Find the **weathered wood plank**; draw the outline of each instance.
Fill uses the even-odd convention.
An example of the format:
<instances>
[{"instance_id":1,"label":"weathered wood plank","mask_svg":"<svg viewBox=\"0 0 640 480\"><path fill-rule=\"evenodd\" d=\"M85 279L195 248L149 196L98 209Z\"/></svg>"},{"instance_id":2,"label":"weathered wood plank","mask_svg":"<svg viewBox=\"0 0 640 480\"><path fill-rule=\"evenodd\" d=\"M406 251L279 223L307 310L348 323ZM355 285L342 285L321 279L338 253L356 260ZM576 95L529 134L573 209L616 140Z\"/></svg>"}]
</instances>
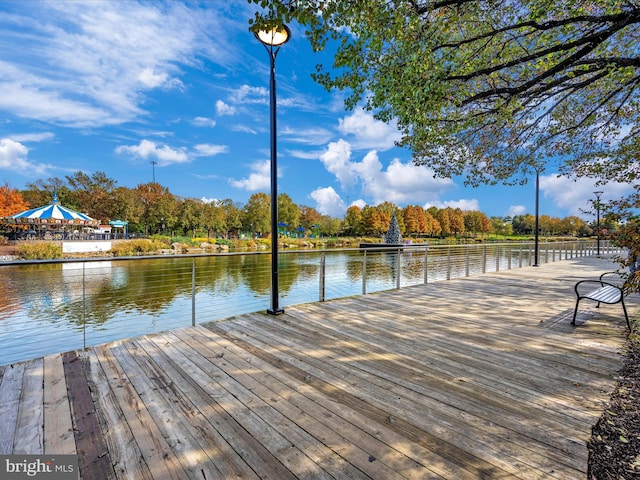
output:
<instances>
[{"instance_id":1,"label":"weathered wood plank","mask_svg":"<svg viewBox=\"0 0 640 480\"><path fill-rule=\"evenodd\" d=\"M44 403L43 399L44 395L43 388L43 370L44 360L41 358L27 361L24 375L16 428L14 447L14 454L42 454L44 450L44 424L43 413Z\"/></svg>"},{"instance_id":2,"label":"weathered wood plank","mask_svg":"<svg viewBox=\"0 0 640 480\"><path fill-rule=\"evenodd\" d=\"M153 478L139 448L129 425L126 420L122 410L98 359L95 350L90 350L82 354L88 366L88 381L96 408L96 415L109 451L109 456L117 478L133 480L149 480Z\"/></svg>"},{"instance_id":3,"label":"weathered wood plank","mask_svg":"<svg viewBox=\"0 0 640 480\"><path fill-rule=\"evenodd\" d=\"M95 409L88 386L81 360L75 352L63 354L63 362L74 429L77 453L80 457L79 462L80 475L85 479L113 479L115 475L108 454L108 450L97 421Z\"/></svg>"},{"instance_id":4,"label":"weathered wood plank","mask_svg":"<svg viewBox=\"0 0 640 480\"><path fill-rule=\"evenodd\" d=\"M61 354L44 356L44 394L43 398L44 406L44 454L76 454L76 447L73 432L73 427L64 373L64 368Z\"/></svg>"},{"instance_id":5,"label":"weathered wood plank","mask_svg":"<svg viewBox=\"0 0 640 480\"><path fill-rule=\"evenodd\" d=\"M9 366L5 370L0 387L0 454L13 454L14 440L18 415L20 397L26 363L23 362Z\"/></svg>"},{"instance_id":6,"label":"weathered wood plank","mask_svg":"<svg viewBox=\"0 0 640 480\"><path fill-rule=\"evenodd\" d=\"M144 403L129 382L127 375L108 346L102 346L95 349L102 368L113 392L122 410L123 420L127 422L134 435L142 456L151 473L152 477L158 479L188 479L187 475L154 422Z\"/></svg>"}]
</instances>

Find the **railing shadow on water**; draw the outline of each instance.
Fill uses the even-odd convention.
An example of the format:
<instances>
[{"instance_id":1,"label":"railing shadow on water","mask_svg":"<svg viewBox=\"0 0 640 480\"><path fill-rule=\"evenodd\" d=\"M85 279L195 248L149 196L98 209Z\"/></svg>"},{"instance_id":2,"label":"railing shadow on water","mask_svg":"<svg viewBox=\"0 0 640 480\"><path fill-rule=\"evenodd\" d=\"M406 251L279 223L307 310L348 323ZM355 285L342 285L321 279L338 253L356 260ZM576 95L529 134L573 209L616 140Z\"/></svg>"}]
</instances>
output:
<instances>
[{"instance_id":1,"label":"railing shadow on water","mask_svg":"<svg viewBox=\"0 0 640 480\"><path fill-rule=\"evenodd\" d=\"M49 354L78 349L120 339L266 310L270 301L271 256L269 252L244 252L238 253L43 261L0 262L3 287L0 292L0 366ZM413 245L360 249L281 251L278 258L280 306L285 307L303 303L322 301L532 265L534 261L534 243L492 243L486 244L439 246ZM540 243L539 264L596 254L596 242L582 241ZM601 242L600 250L604 254L619 252L608 242Z\"/></svg>"}]
</instances>

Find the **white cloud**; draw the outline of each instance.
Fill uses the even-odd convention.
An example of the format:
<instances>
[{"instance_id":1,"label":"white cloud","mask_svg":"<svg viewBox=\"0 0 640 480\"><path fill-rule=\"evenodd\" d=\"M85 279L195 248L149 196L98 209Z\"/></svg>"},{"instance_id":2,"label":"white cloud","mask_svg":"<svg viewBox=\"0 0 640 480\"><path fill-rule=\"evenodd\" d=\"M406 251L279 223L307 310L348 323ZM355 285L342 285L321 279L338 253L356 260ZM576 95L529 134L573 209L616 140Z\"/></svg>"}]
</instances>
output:
<instances>
[{"instance_id":1,"label":"white cloud","mask_svg":"<svg viewBox=\"0 0 640 480\"><path fill-rule=\"evenodd\" d=\"M144 113L145 92L154 89L184 88L180 79L182 66L196 65L196 55L205 54L212 61L230 63L239 47L231 43L214 47L208 31L224 30L219 24L227 20L212 9L193 7L177 2L162 3L142 2L98 2L77 0L73 2L42 2L32 9L21 9L14 14L3 18L5 28L0 29L0 42L7 45L20 44L20 52L6 52L2 55L0 108L19 116L75 127L95 127L132 121ZM24 25L30 25L29 35L25 34Z\"/></svg>"},{"instance_id":2,"label":"white cloud","mask_svg":"<svg viewBox=\"0 0 640 480\"><path fill-rule=\"evenodd\" d=\"M44 174L46 170L46 166L41 164L34 164L28 160L29 149L22 144L13 140L6 138L0 139L0 169L14 171L26 176L30 176L35 174L40 175Z\"/></svg>"},{"instance_id":3,"label":"white cloud","mask_svg":"<svg viewBox=\"0 0 640 480\"><path fill-rule=\"evenodd\" d=\"M231 178L228 183L233 187L249 191L270 190L271 183L270 180L270 168L271 164L270 160L266 160L259 162L253 163L250 167L253 172L248 177L238 180Z\"/></svg>"},{"instance_id":4,"label":"white cloud","mask_svg":"<svg viewBox=\"0 0 640 480\"><path fill-rule=\"evenodd\" d=\"M329 144L327 151L319 157L327 170L334 175L344 190L360 185L363 194L372 199L373 204L389 201L399 204L418 204L437 199L441 194L455 186L454 182L449 179L434 178L433 171L423 166L417 166L410 162L404 164L398 159L393 159L385 170L379 159L377 151L371 150L359 162L351 160L351 145L343 139Z\"/></svg>"},{"instance_id":5,"label":"white cloud","mask_svg":"<svg viewBox=\"0 0 640 480\"><path fill-rule=\"evenodd\" d=\"M323 215L328 215L334 217L340 217L344 215L346 207L344 202L332 187L327 187L323 188L318 188L310 193L311 198L316 201L316 210Z\"/></svg>"},{"instance_id":6,"label":"white cloud","mask_svg":"<svg viewBox=\"0 0 640 480\"><path fill-rule=\"evenodd\" d=\"M361 108L357 108L352 115L339 120L339 130L351 143L354 149L376 149L382 151L389 150L395 146L395 142L401 140L401 134L398 130L395 124L387 124L378 120L374 119L373 115L366 112Z\"/></svg>"},{"instance_id":7,"label":"white cloud","mask_svg":"<svg viewBox=\"0 0 640 480\"><path fill-rule=\"evenodd\" d=\"M594 191L604 191L600 200L604 203L610 200L617 199L627 194L633 190L633 186L629 184L617 183L612 182L601 186L594 186L593 179L582 177L575 180L564 176L558 177L556 173L550 175L540 176L540 190L543 194L545 198L550 198L554 204L559 205L568 210L569 214L592 220L593 214L587 213L593 209L593 202L595 199Z\"/></svg>"},{"instance_id":8,"label":"white cloud","mask_svg":"<svg viewBox=\"0 0 640 480\"><path fill-rule=\"evenodd\" d=\"M203 144L199 144L194 146L194 151L193 156L214 156L223 153L227 153L229 149L227 145Z\"/></svg>"},{"instance_id":9,"label":"white cloud","mask_svg":"<svg viewBox=\"0 0 640 480\"><path fill-rule=\"evenodd\" d=\"M285 153L289 156L296 158L308 160L315 160L322 156L325 153L322 151L318 151L296 150L291 150L287 149Z\"/></svg>"},{"instance_id":10,"label":"white cloud","mask_svg":"<svg viewBox=\"0 0 640 480\"><path fill-rule=\"evenodd\" d=\"M51 132L42 132L40 133L29 133L13 135L10 135L11 139L17 142L39 142L52 139L56 136Z\"/></svg>"},{"instance_id":11,"label":"white cloud","mask_svg":"<svg viewBox=\"0 0 640 480\"><path fill-rule=\"evenodd\" d=\"M144 139L138 145L126 146L120 146L115 149L116 153L125 153L135 157L141 158L146 160L150 158L159 160L159 166L164 166L175 163L183 163L189 161L189 157L183 148L176 149L172 148L167 145L159 145L154 142Z\"/></svg>"},{"instance_id":12,"label":"white cloud","mask_svg":"<svg viewBox=\"0 0 640 480\"><path fill-rule=\"evenodd\" d=\"M236 108L233 106L227 104L223 101L222 100L218 100L215 105L216 109L216 113L220 116L228 115L232 115L236 114Z\"/></svg>"},{"instance_id":13,"label":"white cloud","mask_svg":"<svg viewBox=\"0 0 640 480\"><path fill-rule=\"evenodd\" d=\"M343 140L336 142L331 142L326 151L319 158L329 172L335 175L342 188L348 188L354 185L358 177L353 163L350 161L351 157L351 147L349 143Z\"/></svg>"},{"instance_id":14,"label":"white cloud","mask_svg":"<svg viewBox=\"0 0 640 480\"><path fill-rule=\"evenodd\" d=\"M296 129L289 127L286 127L279 129L278 134L287 137L287 141L309 145L325 145L332 137L332 133L328 130L320 127L303 129Z\"/></svg>"},{"instance_id":15,"label":"white cloud","mask_svg":"<svg viewBox=\"0 0 640 480\"><path fill-rule=\"evenodd\" d=\"M191 123L195 126L200 127L211 127L211 128L216 126L216 121L212 119L211 118L198 116L193 119Z\"/></svg>"},{"instance_id":16,"label":"white cloud","mask_svg":"<svg viewBox=\"0 0 640 480\"><path fill-rule=\"evenodd\" d=\"M230 97L230 101L235 104L268 104L269 98L269 92L267 88L263 87L254 87L244 84L232 93Z\"/></svg>"},{"instance_id":17,"label":"white cloud","mask_svg":"<svg viewBox=\"0 0 640 480\"><path fill-rule=\"evenodd\" d=\"M428 202L422 207L427 209L433 206L437 207L438 209L447 208L449 207L454 209L458 208L463 211L481 211L478 200L474 199L458 199L460 200L440 201L436 201Z\"/></svg>"},{"instance_id":18,"label":"white cloud","mask_svg":"<svg viewBox=\"0 0 640 480\"><path fill-rule=\"evenodd\" d=\"M356 206L362 209L367 205L366 201L362 199L357 199L350 203L349 207L352 206Z\"/></svg>"},{"instance_id":19,"label":"white cloud","mask_svg":"<svg viewBox=\"0 0 640 480\"><path fill-rule=\"evenodd\" d=\"M152 68L145 68L138 76L139 81L147 88L150 89L156 88L162 86L166 84L169 77L167 72L155 73Z\"/></svg>"},{"instance_id":20,"label":"white cloud","mask_svg":"<svg viewBox=\"0 0 640 480\"><path fill-rule=\"evenodd\" d=\"M526 206L520 205L512 205L514 206L510 206L507 212L506 216L508 216L512 217L526 214L527 210Z\"/></svg>"},{"instance_id":21,"label":"white cloud","mask_svg":"<svg viewBox=\"0 0 640 480\"><path fill-rule=\"evenodd\" d=\"M247 133L255 135L257 135L258 132L254 129L245 125L235 125L231 127L232 131L237 132Z\"/></svg>"}]
</instances>

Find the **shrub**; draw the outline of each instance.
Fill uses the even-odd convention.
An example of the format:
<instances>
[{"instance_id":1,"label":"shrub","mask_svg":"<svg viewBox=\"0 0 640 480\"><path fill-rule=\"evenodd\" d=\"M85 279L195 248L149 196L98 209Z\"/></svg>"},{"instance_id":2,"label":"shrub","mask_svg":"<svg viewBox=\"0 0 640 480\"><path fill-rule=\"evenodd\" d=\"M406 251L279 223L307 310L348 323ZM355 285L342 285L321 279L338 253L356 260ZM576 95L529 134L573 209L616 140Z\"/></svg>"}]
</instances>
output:
<instances>
[{"instance_id":1,"label":"shrub","mask_svg":"<svg viewBox=\"0 0 640 480\"><path fill-rule=\"evenodd\" d=\"M27 243L23 243L18 246L17 253L18 257L27 260L33 260L56 259L62 257L62 245L50 242L29 242Z\"/></svg>"},{"instance_id":2,"label":"shrub","mask_svg":"<svg viewBox=\"0 0 640 480\"><path fill-rule=\"evenodd\" d=\"M159 240L137 239L121 241L114 245L110 251L115 256L133 256L157 253L166 247L165 243Z\"/></svg>"}]
</instances>

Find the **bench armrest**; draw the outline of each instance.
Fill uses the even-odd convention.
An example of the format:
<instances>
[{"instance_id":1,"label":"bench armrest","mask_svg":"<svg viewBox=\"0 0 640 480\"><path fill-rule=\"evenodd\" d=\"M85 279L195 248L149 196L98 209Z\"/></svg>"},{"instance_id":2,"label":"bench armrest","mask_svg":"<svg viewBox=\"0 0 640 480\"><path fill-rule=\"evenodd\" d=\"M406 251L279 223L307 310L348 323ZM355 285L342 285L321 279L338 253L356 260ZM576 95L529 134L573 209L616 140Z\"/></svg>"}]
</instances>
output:
<instances>
[{"instance_id":1,"label":"bench armrest","mask_svg":"<svg viewBox=\"0 0 640 480\"><path fill-rule=\"evenodd\" d=\"M620 273L620 272L613 271L611 272L606 272L600 275L599 279L600 279L601 282L605 277L609 276L613 276L616 278L612 279L607 279L606 281L622 286L623 285L625 281L625 277L623 277Z\"/></svg>"}]
</instances>

